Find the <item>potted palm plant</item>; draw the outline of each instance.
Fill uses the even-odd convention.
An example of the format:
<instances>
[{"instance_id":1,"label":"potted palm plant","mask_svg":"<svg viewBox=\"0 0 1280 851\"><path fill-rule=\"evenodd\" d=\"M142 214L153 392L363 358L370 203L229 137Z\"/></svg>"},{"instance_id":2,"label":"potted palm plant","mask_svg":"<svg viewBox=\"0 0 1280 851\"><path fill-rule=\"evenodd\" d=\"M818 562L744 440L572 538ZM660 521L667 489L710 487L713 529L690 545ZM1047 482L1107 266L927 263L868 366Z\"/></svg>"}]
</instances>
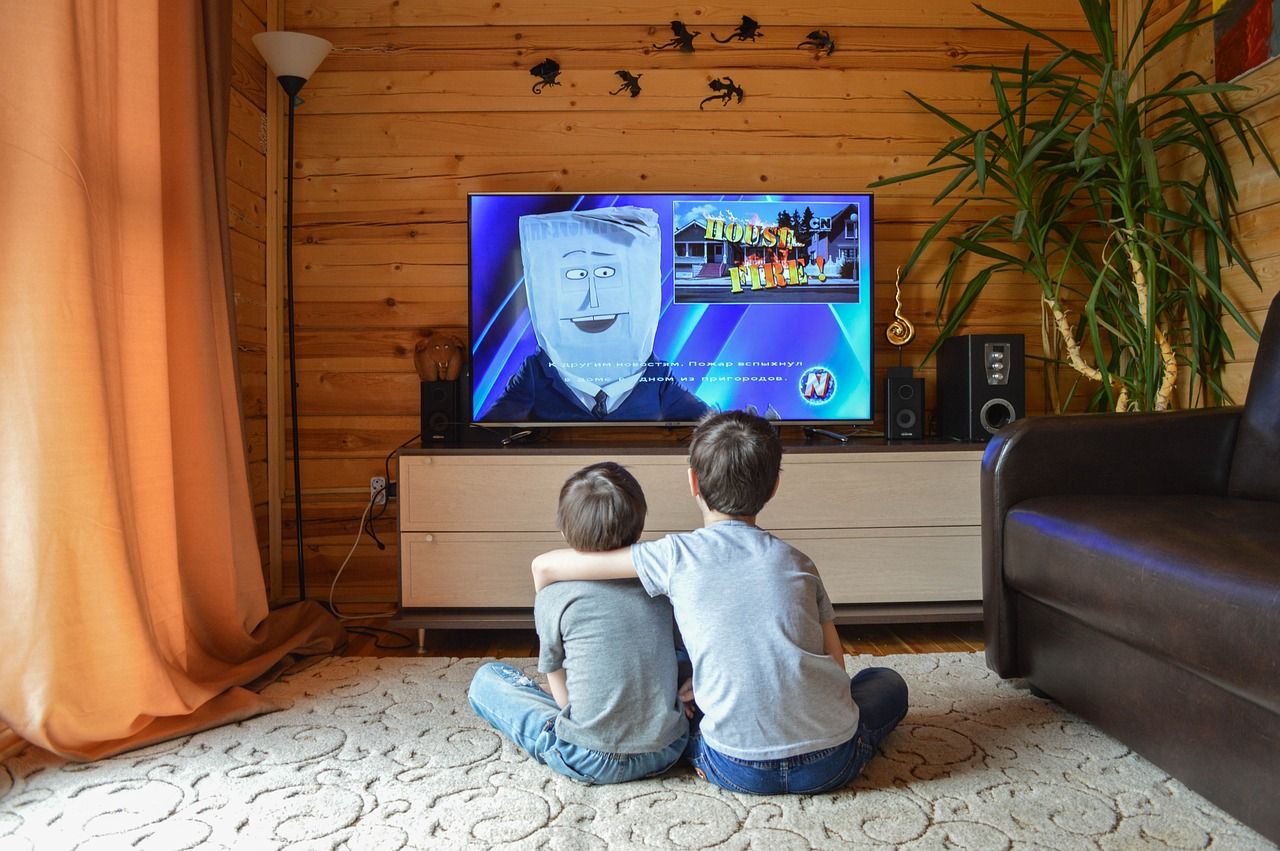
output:
<instances>
[{"instance_id":1,"label":"potted palm plant","mask_svg":"<svg viewBox=\"0 0 1280 851\"><path fill-rule=\"evenodd\" d=\"M996 114L988 124L975 127L908 93L955 132L926 169L878 181L877 187L938 175L951 177L933 201L952 205L923 236L900 273L905 277L926 248L973 198L996 199L998 213L949 235L950 255L938 283L940 336L926 358L958 327L993 276L1010 270L1038 285L1042 312L1044 357L1049 366L1048 401L1057 411L1065 410L1080 387L1088 388L1091 409L1160 410L1170 407L1180 369L1188 373L1188 398L1201 405L1227 402L1220 371L1232 354L1226 323L1236 322L1256 339L1258 335L1220 284L1221 264L1238 264L1256 285L1258 281L1230 229L1238 192L1219 136L1235 137L1251 159L1263 155L1274 170L1277 165L1251 123L1228 104L1226 94L1246 87L1208 81L1195 70L1184 70L1154 90L1143 90L1144 71L1166 50L1212 20L1199 0L1189 0L1172 25L1148 46L1140 38L1156 0L1144 0L1133 38L1118 45L1109 0L1078 0L1096 45L1089 51L1071 48L1047 34L977 5L982 13L1059 51L1050 61L1032 68L1028 44L1019 66L968 65L990 74ZM1064 389L1055 376L1067 365L1075 374ZM981 267L966 280L961 276L975 261Z\"/></svg>"}]
</instances>

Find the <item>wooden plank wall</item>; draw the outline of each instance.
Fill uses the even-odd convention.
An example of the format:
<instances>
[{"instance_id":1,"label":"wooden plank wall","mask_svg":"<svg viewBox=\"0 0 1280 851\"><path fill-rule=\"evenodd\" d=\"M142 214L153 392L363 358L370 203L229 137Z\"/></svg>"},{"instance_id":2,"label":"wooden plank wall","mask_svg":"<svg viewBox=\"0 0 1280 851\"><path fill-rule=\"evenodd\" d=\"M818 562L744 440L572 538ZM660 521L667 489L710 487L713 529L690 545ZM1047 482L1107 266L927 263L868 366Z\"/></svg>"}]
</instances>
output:
<instances>
[{"instance_id":1,"label":"wooden plank wall","mask_svg":"<svg viewBox=\"0 0 1280 851\"><path fill-rule=\"evenodd\" d=\"M567 0L506 0L490 3L403 3L398 0L284 0L285 27L324 36L336 47L303 91L294 158L300 424L309 593L321 597L352 544L372 475L382 475L385 455L417 431L418 388L411 358L414 342L430 328L466 333L466 195L472 191L859 191L878 178L922 167L947 138L946 127L909 100L906 90L968 117L990 112L988 78L956 69L957 63L1019 61L1025 40L981 15L969 0L849 0L779 4L750 1L665 7L626 0L599 5ZM929 202L942 183L926 180L877 193L875 233L878 335L891 319L894 271L938 214ZM396 580L393 509L377 526L385 551L362 539L343 575L337 600L393 600ZM967 331L1024 331L1030 351L1038 350L1040 310L1032 288L1010 276L989 288ZM1091 43L1078 10L1064 0L996 0L987 4L1082 48ZM920 331L905 360L915 365L935 336L931 321L943 253L927 254L904 289L904 307ZM697 109L711 79L732 76L747 92L743 103ZM652 49L669 38L674 17L702 32L693 54ZM534 95L529 69L548 56L562 64L561 85ZM746 14L762 23L759 41L716 44L710 35L727 36ZM829 58L795 47L812 29L828 29L839 46ZM285 582L294 576L291 496L283 494ZM612 96L618 68L643 74L640 97ZM246 117L262 110L261 92L241 96ZM1040 377L1030 375L1031 410L1044 405ZM876 353L881 371L897 358L883 342ZM923 370L933 397L932 365Z\"/></svg>"},{"instance_id":2,"label":"wooden plank wall","mask_svg":"<svg viewBox=\"0 0 1280 851\"><path fill-rule=\"evenodd\" d=\"M1259 157L1252 160L1242 146L1233 138L1224 143L1239 191L1238 214L1233 224L1245 253L1262 285L1259 289L1238 267L1224 269L1223 284L1257 329L1261 328L1268 306L1280 290L1280 179L1265 160ZM1280 59L1249 72L1233 82L1250 87L1251 91L1231 94L1228 100L1254 123L1273 156L1280 159ZM1215 81L1212 25L1206 25L1162 55L1148 70L1148 91L1186 69L1198 71L1210 81ZM1236 355L1225 376L1226 387L1236 401L1244 401L1257 346L1250 336L1232 323L1229 332ZM1185 6L1185 0L1158 0L1146 34L1148 44L1165 31ZM1186 162L1183 167L1196 168L1198 163ZM1138 0L1124 0L1139 6Z\"/></svg>"},{"instance_id":3,"label":"wooden plank wall","mask_svg":"<svg viewBox=\"0 0 1280 851\"><path fill-rule=\"evenodd\" d=\"M287 0L285 26L328 37L336 48L307 87L297 121L297 273L301 426L309 583L325 586L349 548L371 475L381 474L385 454L416 432L417 387L410 357L415 340L429 328L466 331L466 198L469 190L602 191L638 187L661 191L856 191L880 177L922 167L945 139L944 126L906 98L905 89L966 115L984 114L990 107L986 78L953 68L960 61L1015 61L1025 43L962 2L807 4L779 19L772 5L749 3L661 11L637 2L590 8L575 2L517 2L446 9L367 0ZM920 182L877 194L876 281L884 285L937 214L929 203L940 182ZM394 597L394 520L381 525L386 551L362 541L343 577L341 600ZM987 294L969 331L1023 331L1038 340L1038 305L1012 277ZM929 321L942 254L927 255L903 295L920 333L906 360L916 363L935 335ZM1074 45L1089 43L1078 14L1064 15L1057 0L996 5ZM708 79L731 74L748 92L744 103L698 111ZM651 49L671 35L666 21L677 16L704 33L694 55ZM563 85L534 96L528 69L548 55L561 63ZM764 37L755 43L718 45L708 35L730 33L744 13L761 20ZM794 48L814 28L829 29L840 46L830 58ZM618 67L644 74L640 98L612 97ZM880 299L878 326L888 324L892 301ZM291 510L286 501L284 539L292 541ZM882 368L895 360L886 345L877 354ZM285 577L293 576L291 548L286 547Z\"/></svg>"},{"instance_id":4,"label":"wooden plank wall","mask_svg":"<svg viewBox=\"0 0 1280 851\"><path fill-rule=\"evenodd\" d=\"M265 567L268 563L270 494L267 477L267 462L269 447L267 420L267 336L269 299L266 286L267 248L266 84L268 80L266 66L251 42L252 34L266 30L267 0L233 0L232 84L227 159L228 189L239 367L248 451L248 468L259 546Z\"/></svg>"}]
</instances>

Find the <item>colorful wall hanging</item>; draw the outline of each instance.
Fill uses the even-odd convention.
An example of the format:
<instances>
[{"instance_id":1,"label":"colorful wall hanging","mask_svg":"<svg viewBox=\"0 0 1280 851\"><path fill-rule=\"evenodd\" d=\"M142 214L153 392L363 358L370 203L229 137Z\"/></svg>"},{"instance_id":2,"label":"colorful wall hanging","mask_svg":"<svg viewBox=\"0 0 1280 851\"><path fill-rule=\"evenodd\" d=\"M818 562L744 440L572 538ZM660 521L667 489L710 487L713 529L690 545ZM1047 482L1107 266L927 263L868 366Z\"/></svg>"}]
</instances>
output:
<instances>
[{"instance_id":1,"label":"colorful wall hanging","mask_svg":"<svg viewBox=\"0 0 1280 851\"><path fill-rule=\"evenodd\" d=\"M1280 0L1213 0L1213 11L1220 14L1214 21L1215 62L1216 78L1219 82L1227 82L1280 55L1280 31L1277 27L1277 20L1280 16Z\"/></svg>"}]
</instances>

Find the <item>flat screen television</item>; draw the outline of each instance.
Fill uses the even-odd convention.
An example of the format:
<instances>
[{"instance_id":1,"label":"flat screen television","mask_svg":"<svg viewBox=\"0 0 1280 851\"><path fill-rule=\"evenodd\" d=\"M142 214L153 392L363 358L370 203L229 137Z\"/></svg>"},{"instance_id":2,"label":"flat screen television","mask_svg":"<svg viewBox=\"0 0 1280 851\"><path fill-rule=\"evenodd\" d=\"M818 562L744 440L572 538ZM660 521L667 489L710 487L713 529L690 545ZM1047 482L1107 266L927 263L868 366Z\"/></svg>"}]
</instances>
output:
<instances>
[{"instance_id":1,"label":"flat screen television","mask_svg":"<svg viewBox=\"0 0 1280 851\"><path fill-rule=\"evenodd\" d=\"M469 310L471 357L468 386L471 422L482 425L531 427L594 424L690 424L710 410L751 409L781 423L817 425L872 420L873 287L871 194L638 194L508 193L469 195Z\"/></svg>"}]
</instances>

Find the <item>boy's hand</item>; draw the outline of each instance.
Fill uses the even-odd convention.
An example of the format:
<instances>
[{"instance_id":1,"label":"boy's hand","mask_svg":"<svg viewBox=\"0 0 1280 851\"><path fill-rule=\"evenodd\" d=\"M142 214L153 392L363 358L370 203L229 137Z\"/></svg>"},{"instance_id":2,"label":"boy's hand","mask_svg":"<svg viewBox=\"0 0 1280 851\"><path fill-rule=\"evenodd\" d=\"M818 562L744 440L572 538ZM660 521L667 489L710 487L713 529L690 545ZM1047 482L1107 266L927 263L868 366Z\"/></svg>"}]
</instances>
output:
<instances>
[{"instance_id":1,"label":"boy's hand","mask_svg":"<svg viewBox=\"0 0 1280 851\"><path fill-rule=\"evenodd\" d=\"M539 591L547 585L558 580L550 578L558 561L563 559L564 554L575 552L570 549L560 549L540 554L533 559L531 567L535 587L535 591Z\"/></svg>"},{"instance_id":2,"label":"boy's hand","mask_svg":"<svg viewBox=\"0 0 1280 851\"><path fill-rule=\"evenodd\" d=\"M679 685L678 696L682 704L684 713L687 719L692 719L696 710L696 703L693 688L693 682L691 677L686 679Z\"/></svg>"}]
</instances>

